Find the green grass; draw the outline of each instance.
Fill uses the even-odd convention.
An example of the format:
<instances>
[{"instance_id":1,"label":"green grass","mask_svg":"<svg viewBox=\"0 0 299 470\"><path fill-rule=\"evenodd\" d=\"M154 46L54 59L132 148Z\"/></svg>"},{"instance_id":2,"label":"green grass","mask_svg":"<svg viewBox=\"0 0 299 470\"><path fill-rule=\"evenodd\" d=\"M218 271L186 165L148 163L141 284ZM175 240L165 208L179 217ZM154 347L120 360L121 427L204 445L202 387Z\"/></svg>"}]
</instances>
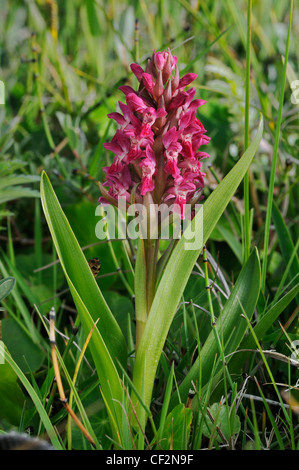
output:
<instances>
[{"instance_id":1,"label":"green grass","mask_svg":"<svg viewBox=\"0 0 299 470\"><path fill-rule=\"evenodd\" d=\"M238 449L299 450L298 414L291 404L298 402L298 364L289 362L292 342L299 339L298 306L299 293L298 266L298 181L299 115L290 84L299 76L296 37L299 26L299 11L296 2L285 0L243 0L192 2L181 0L125 1L75 0L71 2L35 0L28 2L2 0L0 20L0 79L5 83L5 104L0 106L0 334L5 347L5 365L0 365L0 432L31 430L31 434L48 439L55 448L84 450L92 448L60 402L53 371L46 319L53 304L56 310L57 350L64 388L74 410L96 442L97 449ZM198 114L212 139L207 148L212 157L203 164L206 173L204 234L209 264L203 262L202 251L183 257L182 243L177 245L168 265L167 241L159 243L160 254L166 253L157 266L160 282L145 336L135 357L136 332L147 315L141 250L131 241L99 241L95 234L97 201L100 195L97 181L104 181L103 167L111 161L102 144L112 138L116 127L107 117L124 97L117 87L123 84L137 87L128 64L137 61L143 66L154 50L170 47L181 65L181 73L197 72L196 96L208 101ZM102 266L97 280L92 277L86 261L98 256ZM98 323L83 358L79 354L97 317L104 320ZM147 360L151 350L157 361ZM266 353L273 349L280 355Z\"/></svg>"}]
</instances>

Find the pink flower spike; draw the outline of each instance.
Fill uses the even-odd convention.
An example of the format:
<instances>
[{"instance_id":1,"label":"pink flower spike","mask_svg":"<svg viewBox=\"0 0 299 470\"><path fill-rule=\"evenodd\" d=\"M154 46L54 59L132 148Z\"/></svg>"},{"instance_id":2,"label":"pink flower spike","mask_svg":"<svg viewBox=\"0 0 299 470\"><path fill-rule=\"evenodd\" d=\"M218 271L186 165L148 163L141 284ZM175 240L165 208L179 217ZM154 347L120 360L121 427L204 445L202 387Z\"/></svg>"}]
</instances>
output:
<instances>
[{"instance_id":1,"label":"pink flower spike","mask_svg":"<svg viewBox=\"0 0 299 470\"><path fill-rule=\"evenodd\" d=\"M201 162L194 157L190 158L187 158L185 159L179 164L180 168L184 168L195 174L197 174L200 172L201 164L202 166ZM186 178L186 173L184 175Z\"/></svg>"},{"instance_id":2,"label":"pink flower spike","mask_svg":"<svg viewBox=\"0 0 299 470\"><path fill-rule=\"evenodd\" d=\"M159 108L156 112L156 118L160 118L166 116L167 114L166 110L162 108Z\"/></svg>"},{"instance_id":3,"label":"pink flower spike","mask_svg":"<svg viewBox=\"0 0 299 470\"><path fill-rule=\"evenodd\" d=\"M174 71L174 76L172 81L171 82L172 93L173 93L177 90L179 83L179 71L177 66L176 64Z\"/></svg>"},{"instance_id":4,"label":"pink flower spike","mask_svg":"<svg viewBox=\"0 0 299 470\"><path fill-rule=\"evenodd\" d=\"M176 202L182 219L186 216L185 211L186 204L197 201L204 186L204 174L201 170L203 159L208 158L209 154L200 150L210 140L202 123L196 116L197 109L206 102L195 98L196 89L190 85L198 75L189 72L180 78L176 57L168 49L160 52L155 50L143 69L139 64L131 64L131 70L140 83L136 90L126 84L120 87L125 96L125 103L119 102L118 112L109 113L108 117L115 120L119 127L111 141L103 145L114 154L113 163L104 169L106 176L105 182L100 186L103 199L113 204L117 201L118 196L123 195L129 203L134 191L134 199L139 203L144 202L144 196L151 192L150 198L157 204Z\"/></svg>"},{"instance_id":5,"label":"pink flower spike","mask_svg":"<svg viewBox=\"0 0 299 470\"><path fill-rule=\"evenodd\" d=\"M200 145L204 145L208 144L211 138L207 136L203 135L202 136L200 141Z\"/></svg>"}]
</instances>

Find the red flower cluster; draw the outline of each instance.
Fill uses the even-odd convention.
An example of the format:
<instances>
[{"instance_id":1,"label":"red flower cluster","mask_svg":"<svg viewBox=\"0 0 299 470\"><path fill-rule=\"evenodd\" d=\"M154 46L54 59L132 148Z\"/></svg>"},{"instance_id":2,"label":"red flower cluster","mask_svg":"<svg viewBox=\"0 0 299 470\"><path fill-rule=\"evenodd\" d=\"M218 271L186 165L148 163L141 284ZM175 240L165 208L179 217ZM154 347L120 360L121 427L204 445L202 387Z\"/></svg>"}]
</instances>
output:
<instances>
[{"instance_id":1,"label":"red flower cluster","mask_svg":"<svg viewBox=\"0 0 299 470\"><path fill-rule=\"evenodd\" d=\"M199 147L209 142L210 138L205 135L206 131L203 125L196 117L197 108L206 102L195 98L195 88L183 89L198 77L190 72L180 79L176 57L169 51L155 52L147 64L145 71L137 64L132 64L131 68L139 82L139 88L137 92L128 86L119 87L126 97L126 104L119 102L120 113L116 112L107 115L118 123L119 127L111 142L103 144L105 148L113 152L115 156L112 165L104 168L106 175L106 181L102 186L110 188L102 190L101 202L106 201L114 203L119 197L125 197L129 204L134 190L134 202L142 203L143 197L150 191L154 203L179 204L182 219L186 203L195 201L204 186L203 174L201 171L202 159L210 156L206 153L199 151Z\"/></svg>"}]
</instances>

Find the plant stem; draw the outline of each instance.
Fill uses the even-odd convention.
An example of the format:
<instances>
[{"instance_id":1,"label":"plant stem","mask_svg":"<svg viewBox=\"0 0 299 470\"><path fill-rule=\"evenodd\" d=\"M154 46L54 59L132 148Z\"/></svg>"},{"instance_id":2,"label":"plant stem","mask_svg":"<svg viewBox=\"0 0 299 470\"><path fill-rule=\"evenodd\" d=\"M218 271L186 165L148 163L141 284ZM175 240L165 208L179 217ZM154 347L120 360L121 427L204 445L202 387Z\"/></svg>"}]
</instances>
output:
<instances>
[{"instance_id":1,"label":"plant stem","mask_svg":"<svg viewBox=\"0 0 299 470\"><path fill-rule=\"evenodd\" d=\"M291 27L293 6L293 0L291 0L290 9L288 31L287 39L286 44L286 49L283 67L282 81L280 89L280 97L277 121L276 125L275 140L273 152L272 163L269 187L268 194L268 200L266 218L265 226L264 247L264 253L262 269L261 288L262 292L265 291L267 264L269 241L270 224L272 212L273 196L275 177L277 158L279 142L281 121L282 119L282 112L284 99L284 95L286 76L287 65L288 61L289 49Z\"/></svg>"},{"instance_id":2,"label":"plant stem","mask_svg":"<svg viewBox=\"0 0 299 470\"><path fill-rule=\"evenodd\" d=\"M135 301L136 323L136 350L138 349L146 324L155 294L157 275L157 263L159 243L156 214L152 212L153 204L153 198L148 192L144 197L145 219L140 223L141 234L138 247L135 271Z\"/></svg>"}]
</instances>

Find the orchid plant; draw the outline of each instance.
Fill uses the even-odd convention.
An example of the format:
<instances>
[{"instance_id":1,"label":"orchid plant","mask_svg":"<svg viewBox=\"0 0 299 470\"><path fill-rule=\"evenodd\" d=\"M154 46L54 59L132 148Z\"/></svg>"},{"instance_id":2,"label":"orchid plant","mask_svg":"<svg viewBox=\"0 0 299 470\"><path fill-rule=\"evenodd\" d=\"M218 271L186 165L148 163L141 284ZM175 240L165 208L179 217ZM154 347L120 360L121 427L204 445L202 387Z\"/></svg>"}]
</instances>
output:
<instances>
[{"instance_id":1,"label":"orchid plant","mask_svg":"<svg viewBox=\"0 0 299 470\"><path fill-rule=\"evenodd\" d=\"M210 140L203 125L196 116L197 110L206 101L194 98L196 91L194 87L184 90L198 76L191 72L180 78L176 57L169 51L155 52L147 63L145 71L139 64L132 64L131 69L140 84L137 92L129 86L121 86L120 90L125 94L126 104L119 102L119 107L123 114L116 112L107 115L120 125L111 141L103 146L114 153L113 163L108 167L103 168L106 174L106 182L100 185L102 196L98 202L109 202L116 205L119 198L124 198L128 204L132 202L143 205L147 209L155 205L159 209L164 204L180 215L181 219L185 219L185 210L187 203L191 208L191 216L194 215L193 207L197 201L201 199L201 192L204 186L204 174L201 170L203 159L210 156L205 152L200 151L200 147L207 144ZM153 239L153 234L161 231L161 227L156 227L148 209L146 224L149 228L148 238L142 242L144 257L142 262L145 267L145 281L144 298L146 305L136 312L137 331L136 346L137 350L154 297L157 279L156 267L159 250L159 238ZM140 305L139 298L136 305Z\"/></svg>"},{"instance_id":2,"label":"orchid plant","mask_svg":"<svg viewBox=\"0 0 299 470\"><path fill-rule=\"evenodd\" d=\"M146 424L149 418L156 438L158 433L151 412L155 375L169 330L192 270L213 229L243 178L258 148L263 130L262 118L255 137L239 161L203 204L203 214L195 211L196 202L201 201L205 175L202 171L202 160L210 156L201 149L210 140L203 125L197 117L197 109L206 102L195 97L196 89L188 86L198 77L190 72L180 78L178 60L168 50L154 53L144 69L138 64L132 64L131 68L139 83L138 91L126 85L120 88L125 96L126 104L119 102L119 111L108 114L118 125L114 138L103 146L114 154L112 165L105 167L106 181L99 184L101 192L100 203L117 206L119 198L123 198L128 206L135 203L158 209L164 204L178 215L181 221L189 216L190 224L178 239L169 240L168 250L160 252L159 237L150 237L154 233L159 233L160 227L153 226L151 216L147 215L146 223L150 235L139 239L135 264L133 268L136 324L135 351L132 375L128 368L128 346L122 332L105 300L56 197L47 175L43 173L41 180L41 195L44 212L67 280L77 308L79 319L87 334L94 329L89 344L100 383L102 396L107 409L115 446L124 447L121 430L130 423L142 442ZM245 313L250 320L259 294L260 267L257 252L253 250L219 318L211 326L211 334L201 350L201 364L198 359L170 401L169 409L173 408L179 401L186 402L190 385L198 383L199 365L201 373L201 385L207 383L211 368L219 352L221 335L227 355L240 344L247 328L247 322L240 323L240 314ZM187 231L193 229L201 216L202 244L194 250L186 250ZM234 337L229 336L237 324ZM215 372L222 370L219 362ZM186 206L192 208L187 215Z\"/></svg>"}]
</instances>

